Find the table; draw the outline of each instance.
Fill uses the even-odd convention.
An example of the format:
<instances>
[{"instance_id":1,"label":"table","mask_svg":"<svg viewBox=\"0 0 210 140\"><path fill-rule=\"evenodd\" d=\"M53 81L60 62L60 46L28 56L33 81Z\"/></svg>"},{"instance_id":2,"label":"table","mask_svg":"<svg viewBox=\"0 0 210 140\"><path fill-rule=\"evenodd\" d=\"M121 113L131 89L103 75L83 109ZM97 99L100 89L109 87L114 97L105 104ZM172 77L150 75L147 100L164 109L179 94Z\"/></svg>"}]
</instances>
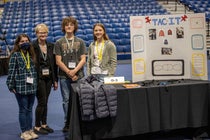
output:
<instances>
[{"instance_id":1,"label":"table","mask_svg":"<svg viewBox=\"0 0 210 140\"><path fill-rule=\"evenodd\" d=\"M141 134L160 131L163 130L171 130L183 128L193 127L199 127L208 126L209 98L210 89L210 85L208 81L190 80L181 80L174 84L162 85L158 85L148 84L143 87L130 89L126 89L121 85L115 85L117 89L118 105L117 118L112 118L100 119L90 122L85 122L81 120L79 107L78 96L75 89L78 84L72 84L72 105L70 119L70 125L69 140L87 140L105 138L113 138L117 137Z\"/></svg>"},{"instance_id":2,"label":"table","mask_svg":"<svg viewBox=\"0 0 210 140\"><path fill-rule=\"evenodd\" d=\"M8 71L8 63L9 59L8 61L9 58L0 58L0 76L5 75L7 75Z\"/></svg>"}]
</instances>

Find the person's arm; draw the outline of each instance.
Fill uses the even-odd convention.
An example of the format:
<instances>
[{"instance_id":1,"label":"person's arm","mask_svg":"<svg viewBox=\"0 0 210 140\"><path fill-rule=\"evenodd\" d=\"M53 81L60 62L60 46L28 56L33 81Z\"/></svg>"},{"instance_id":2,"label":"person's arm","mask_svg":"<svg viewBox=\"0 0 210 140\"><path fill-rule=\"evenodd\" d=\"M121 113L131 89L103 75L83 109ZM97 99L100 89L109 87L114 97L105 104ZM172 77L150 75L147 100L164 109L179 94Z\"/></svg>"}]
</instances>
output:
<instances>
[{"instance_id":1,"label":"person's arm","mask_svg":"<svg viewBox=\"0 0 210 140\"><path fill-rule=\"evenodd\" d=\"M53 74L54 76L53 80L54 79L53 81L55 82L53 84L54 90L57 90L58 86L58 66L56 64L55 56L53 53L53 57L54 61L53 59L54 65L53 63L54 67L52 68L54 68L53 72L55 73Z\"/></svg>"},{"instance_id":2,"label":"person's arm","mask_svg":"<svg viewBox=\"0 0 210 140\"><path fill-rule=\"evenodd\" d=\"M11 92L16 93L15 88L15 81L14 83L15 74L16 68L15 70L16 64L16 58L14 54L12 54L12 56L10 58L9 63L9 67L7 81L6 81L8 88L10 91Z\"/></svg>"},{"instance_id":3,"label":"person's arm","mask_svg":"<svg viewBox=\"0 0 210 140\"><path fill-rule=\"evenodd\" d=\"M52 58L50 59L52 59L51 62L52 71L54 72L52 74L53 78L52 76L53 80L53 86L54 90L57 90L58 86L58 66L56 65L56 61L55 54L53 53L55 45L52 43L46 43L49 44L50 48L51 49L50 54Z\"/></svg>"},{"instance_id":4,"label":"person's arm","mask_svg":"<svg viewBox=\"0 0 210 140\"><path fill-rule=\"evenodd\" d=\"M116 48L114 44L112 43L110 46L110 52L109 50L110 58L110 63L109 76L114 76L116 70L117 64L117 57Z\"/></svg>"},{"instance_id":5,"label":"person's arm","mask_svg":"<svg viewBox=\"0 0 210 140\"><path fill-rule=\"evenodd\" d=\"M62 57L60 55L56 55L56 63L59 68L63 71L71 78L72 78L72 75L67 74L71 71L62 61Z\"/></svg>"},{"instance_id":6,"label":"person's arm","mask_svg":"<svg viewBox=\"0 0 210 140\"><path fill-rule=\"evenodd\" d=\"M91 73L91 58L92 60L91 55L91 44L88 49L88 53L87 64L87 68L86 72L87 70L87 75L90 75Z\"/></svg>"},{"instance_id":7,"label":"person's arm","mask_svg":"<svg viewBox=\"0 0 210 140\"><path fill-rule=\"evenodd\" d=\"M61 47L61 43L58 41L56 41L54 48L55 60L56 64L59 68L61 70L67 74L71 79L72 77L72 76L68 74L68 73L70 69L63 63L62 59L62 55L61 50L62 52L60 45Z\"/></svg>"},{"instance_id":8,"label":"person's arm","mask_svg":"<svg viewBox=\"0 0 210 140\"><path fill-rule=\"evenodd\" d=\"M80 60L76 67L72 70L71 70L67 73L72 76L73 77L75 78L71 80L78 79L74 77L76 76L77 77L76 73L81 69L83 69L81 68L85 65L86 61L86 47L84 41L79 42L81 43L80 46L80 47L79 51L81 55L80 56Z\"/></svg>"},{"instance_id":9,"label":"person's arm","mask_svg":"<svg viewBox=\"0 0 210 140\"><path fill-rule=\"evenodd\" d=\"M57 90L58 86L58 66L56 64L55 56L53 53L53 64L54 62L53 66L53 70L54 68L53 72L53 76L54 77L53 80L54 78L53 82L55 82L53 84L54 90Z\"/></svg>"},{"instance_id":10,"label":"person's arm","mask_svg":"<svg viewBox=\"0 0 210 140\"><path fill-rule=\"evenodd\" d=\"M77 72L85 65L86 61L86 55L84 54L82 55L81 55L80 59L81 59L77 66L72 70L69 70L68 72L69 76L70 74L73 78L74 74L75 76Z\"/></svg>"},{"instance_id":11,"label":"person's arm","mask_svg":"<svg viewBox=\"0 0 210 140\"><path fill-rule=\"evenodd\" d=\"M58 88L58 82L56 80L53 85L54 90L57 90Z\"/></svg>"}]
</instances>

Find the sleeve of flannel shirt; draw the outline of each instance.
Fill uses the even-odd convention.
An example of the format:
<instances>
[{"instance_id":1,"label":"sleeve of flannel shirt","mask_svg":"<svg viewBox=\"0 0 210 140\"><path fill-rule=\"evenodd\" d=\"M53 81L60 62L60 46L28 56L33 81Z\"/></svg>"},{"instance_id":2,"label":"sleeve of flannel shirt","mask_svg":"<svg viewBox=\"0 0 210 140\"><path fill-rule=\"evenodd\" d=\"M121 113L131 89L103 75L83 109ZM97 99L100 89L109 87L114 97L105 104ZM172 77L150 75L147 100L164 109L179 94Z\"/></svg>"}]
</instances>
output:
<instances>
[{"instance_id":1,"label":"sleeve of flannel shirt","mask_svg":"<svg viewBox=\"0 0 210 140\"><path fill-rule=\"evenodd\" d=\"M8 88L10 91L14 89L15 89L15 70L16 64L17 60L16 62L17 56L16 57L15 53L13 53L10 58L9 62L9 66L8 75L6 83L8 87Z\"/></svg>"}]
</instances>

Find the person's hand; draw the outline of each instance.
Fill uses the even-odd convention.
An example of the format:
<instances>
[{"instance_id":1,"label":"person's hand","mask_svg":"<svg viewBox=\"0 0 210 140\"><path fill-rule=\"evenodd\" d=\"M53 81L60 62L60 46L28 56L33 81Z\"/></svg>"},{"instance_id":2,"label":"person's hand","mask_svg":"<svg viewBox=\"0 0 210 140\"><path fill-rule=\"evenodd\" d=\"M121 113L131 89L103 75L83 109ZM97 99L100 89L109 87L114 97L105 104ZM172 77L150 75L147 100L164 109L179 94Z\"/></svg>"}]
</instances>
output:
<instances>
[{"instance_id":1,"label":"person's hand","mask_svg":"<svg viewBox=\"0 0 210 140\"><path fill-rule=\"evenodd\" d=\"M13 89L11 90L9 91L13 93L16 94L16 90L15 89Z\"/></svg>"},{"instance_id":2,"label":"person's hand","mask_svg":"<svg viewBox=\"0 0 210 140\"><path fill-rule=\"evenodd\" d=\"M74 81L78 80L78 76L76 75L72 77L73 82Z\"/></svg>"},{"instance_id":3,"label":"person's hand","mask_svg":"<svg viewBox=\"0 0 210 140\"><path fill-rule=\"evenodd\" d=\"M73 76L71 71L73 70L69 70L66 74L68 75L68 77L72 78L74 75Z\"/></svg>"},{"instance_id":4,"label":"person's hand","mask_svg":"<svg viewBox=\"0 0 210 140\"><path fill-rule=\"evenodd\" d=\"M69 69L68 74L70 77L74 77L76 73L76 71L74 70L70 70Z\"/></svg>"},{"instance_id":5,"label":"person's hand","mask_svg":"<svg viewBox=\"0 0 210 140\"><path fill-rule=\"evenodd\" d=\"M54 82L53 86L55 91L56 89L57 91L58 86L58 82Z\"/></svg>"}]
</instances>

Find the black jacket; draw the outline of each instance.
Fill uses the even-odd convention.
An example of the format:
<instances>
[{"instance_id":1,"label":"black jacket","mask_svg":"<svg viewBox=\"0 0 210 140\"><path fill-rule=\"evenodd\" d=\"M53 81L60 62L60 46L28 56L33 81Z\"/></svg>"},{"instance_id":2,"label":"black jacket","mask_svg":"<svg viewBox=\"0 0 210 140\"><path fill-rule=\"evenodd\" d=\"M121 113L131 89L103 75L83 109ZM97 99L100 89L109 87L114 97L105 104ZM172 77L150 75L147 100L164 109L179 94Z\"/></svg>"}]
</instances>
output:
<instances>
[{"instance_id":1,"label":"black jacket","mask_svg":"<svg viewBox=\"0 0 210 140\"><path fill-rule=\"evenodd\" d=\"M47 47L47 53L48 67L50 68L50 72L51 74L49 78L51 78L54 84L55 80L57 83L58 79L57 75L58 71L58 68L56 64L55 57L54 52L53 54L54 45L53 43L47 42L46 41ZM33 41L32 44L34 48L36 54L37 64L37 68L38 78L41 78L40 72L41 70L40 61L42 60L39 58L43 57L41 55L40 47L39 46L38 39L37 39Z\"/></svg>"},{"instance_id":2,"label":"black jacket","mask_svg":"<svg viewBox=\"0 0 210 140\"><path fill-rule=\"evenodd\" d=\"M99 118L111 117L115 117L117 114L117 93L116 88L112 85L106 85L101 82L98 81L91 75L87 77L84 77L78 81L78 85L79 85L76 89L79 96L80 106L82 120L86 121L90 121Z\"/></svg>"}]
</instances>

